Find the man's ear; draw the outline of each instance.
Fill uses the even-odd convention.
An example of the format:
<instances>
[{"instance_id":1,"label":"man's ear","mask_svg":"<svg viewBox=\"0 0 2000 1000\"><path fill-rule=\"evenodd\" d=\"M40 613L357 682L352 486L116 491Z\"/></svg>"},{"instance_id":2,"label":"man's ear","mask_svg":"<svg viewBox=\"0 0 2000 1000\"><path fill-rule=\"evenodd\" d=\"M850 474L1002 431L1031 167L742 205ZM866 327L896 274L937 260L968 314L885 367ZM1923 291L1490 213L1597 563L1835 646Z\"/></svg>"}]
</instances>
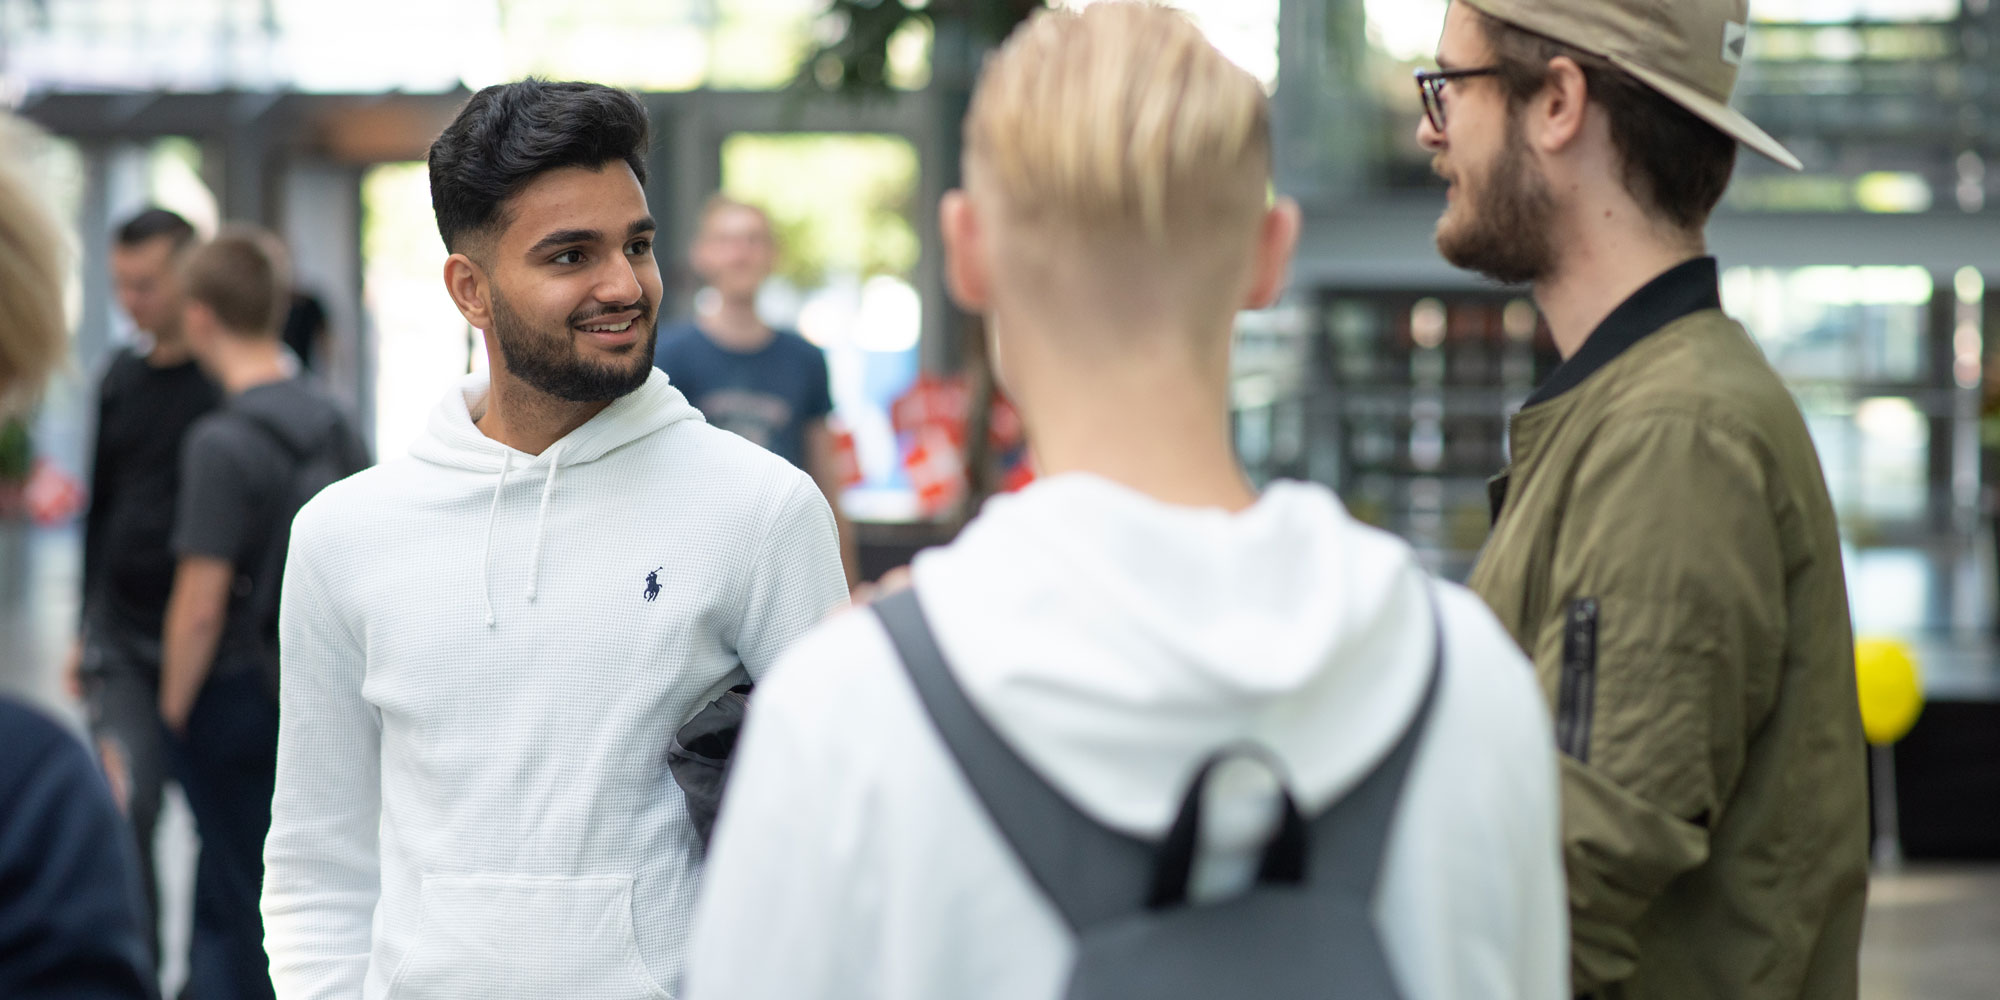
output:
<instances>
[{"instance_id":1,"label":"man's ear","mask_svg":"<svg viewBox=\"0 0 2000 1000\"><path fill-rule=\"evenodd\" d=\"M468 324L483 331L492 329L492 317L490 281L485 269L466 254L454 253L444 263L443 276L448 293Z\"/></svg>"},{"instance_id":2,"label":"man's ear","mask_svg":"<svg viewBox=\"0 0 2000 1000\"><path fill-rule=\"evenodd\" d=\"M217 321L213 311L204 302L191 298L184 298L181 307L181 326L184 336L192 342L199 340L205 342L207 336L213 332Z\"/></svg>"},{"instance_id":3,"label":"man's ear","mask_svg":"<svg viewBox=\"0 0 2000 1000\"><path fill-rule=\"evenodd\" d=\"M1589 93L1587 79L1581 67L1566 55L1550 60L1543 90L1521 112L1528 117L1528 139L1543 153L1552 154L1565 150L1582 135L1586 122Z\"/></svg>"},{"instance_id":4,"label":"man's ear","mask_svg":"<svg viewBox=\"0 0 2000 1000\"><path fill-rule=\"evenodd\" d=\"M1301 210L1294 199L1280 198L1266 212L1260 225L1253 251L1254 259L1251 281L1242 305L1246 309L1261 309L1273 306L1284 290L1302 229Z\"/></svg>"},{"instance_id":5,"label":"man's ear","mask_svg":"<svg viewBox=\"0 0 2000 1000\"><path fill-rule=\"evenodd\" d=\"M945 273L948 291L959 307L970 313L985 313L989 307L991 298L990 265L982 239L982 230L976 207L966 190L952 190L943 196L940 206L940 226L945 255Z\"/></svg>"}]
</instances>

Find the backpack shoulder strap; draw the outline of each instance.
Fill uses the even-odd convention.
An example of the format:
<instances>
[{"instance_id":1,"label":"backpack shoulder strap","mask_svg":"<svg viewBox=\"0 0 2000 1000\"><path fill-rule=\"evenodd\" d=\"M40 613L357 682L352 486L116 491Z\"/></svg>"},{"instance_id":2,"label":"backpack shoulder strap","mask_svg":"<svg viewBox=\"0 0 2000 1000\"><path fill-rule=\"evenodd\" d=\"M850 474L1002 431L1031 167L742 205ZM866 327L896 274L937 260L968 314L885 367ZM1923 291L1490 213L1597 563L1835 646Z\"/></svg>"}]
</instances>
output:
<instances>
[{"instance_id":1,"label":"backpack shoulder strap","mask_svg":"<svg viewBox=\"0 0 2000 1000\"><path fill-rule=\"evenodd\" d=\"M1309 878L1313 884L1357 892L1364 899L1373 899L1410 766L1432 716L1445 665L1445 632L1434 584L1425 579L1434 633L1434 652L1425 688L1411 722L1382 762L1351 791L1311 821L1312 847Z\"/></svg>"},{"instance_id":2,"label":"backpack shoulder strap","mask_svg":"<svg viewBox=\"0 0 2000 1000\"><path fill-rule=\"evenodd\" d=\"M1033 879L1074 931L1142 909L1152 880L1154 861L1152 845L1101 826L1045 781L1011 749L967 697L947 666L912 587L877 601L872 607L883 623L928 714L987 813Z\"/></svg>"}]
</instances>

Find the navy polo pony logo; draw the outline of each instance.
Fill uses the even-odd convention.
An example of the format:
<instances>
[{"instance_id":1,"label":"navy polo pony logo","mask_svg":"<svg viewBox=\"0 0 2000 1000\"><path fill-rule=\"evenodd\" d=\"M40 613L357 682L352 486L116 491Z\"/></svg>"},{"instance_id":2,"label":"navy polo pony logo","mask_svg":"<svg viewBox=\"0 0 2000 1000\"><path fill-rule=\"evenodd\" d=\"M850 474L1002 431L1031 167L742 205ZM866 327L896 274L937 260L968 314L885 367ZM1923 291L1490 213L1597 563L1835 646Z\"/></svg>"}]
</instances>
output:
<instances>
[{"instance_id":1,"label":"navy polo pony logo","mask_svg":"<svg viewBox=\"0 0 2000 1000\"><path fill-rule=\"evenodd\" d=\"M643 596L648 603L657 600L662 588L657 575L665 568L661 567L647 575L647 581Z\"/></svg>"}]
</instances>

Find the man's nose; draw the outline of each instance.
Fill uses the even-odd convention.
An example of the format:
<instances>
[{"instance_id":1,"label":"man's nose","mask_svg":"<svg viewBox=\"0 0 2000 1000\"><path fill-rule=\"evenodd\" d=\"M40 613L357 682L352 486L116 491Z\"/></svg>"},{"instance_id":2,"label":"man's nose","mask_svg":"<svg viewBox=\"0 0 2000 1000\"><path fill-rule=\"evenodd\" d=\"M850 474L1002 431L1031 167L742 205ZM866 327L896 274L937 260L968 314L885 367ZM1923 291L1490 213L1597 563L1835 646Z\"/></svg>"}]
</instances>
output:
<instances>
[{"instance_id":1,"label":"man's nose","mask_svg":"<svg viewBox=\"0 0 2000 1000\"><path fill-rule=\"evenodd\" d=\"M1445 136L1433 124L1428 114L1419 114L1416 135L1416 141L1421 148L1434 153L1442 151L1445 141Z\"/></svg>"}]
</instances>

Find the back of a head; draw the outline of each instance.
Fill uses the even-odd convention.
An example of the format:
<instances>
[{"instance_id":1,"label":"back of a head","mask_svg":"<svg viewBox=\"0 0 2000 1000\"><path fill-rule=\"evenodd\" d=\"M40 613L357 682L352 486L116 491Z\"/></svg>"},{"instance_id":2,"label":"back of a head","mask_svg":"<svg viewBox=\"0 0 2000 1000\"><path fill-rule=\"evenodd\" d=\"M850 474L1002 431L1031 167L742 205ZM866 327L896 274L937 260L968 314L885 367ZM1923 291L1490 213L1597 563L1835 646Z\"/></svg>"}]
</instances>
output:
<instances>
[{"instance_id":1,"label":"back of a head","mask_svg":"<svg viewBox=\"0 0 2000 1000\"><path fill-rule=\"evenodd\" d=\"M643 185L647 179L648 125L645 109L631 93L594 83L529 80L491 86L478 91L432 144L427 158L435 218L445 245L452 253L467 252L469 242L505 226L502 208L506 200L544 172L564 167L595 169L613 161L624 162Z\"/></svg>"},{"instance_id":2,"label":"back of a head","mask_svg":"<svg viewBox=\"0 0 2000 1000\"><path fill-rule=\"evenodd\" d=\"M64 280L60 247L64 244L59 229L42 206L45 199L37 196L25 178L10 169L0 168L0 414L5 412L10 401L33 395L64 356L67 341L62 296ZM0 146L7 142L4 128L0 128Z\"/></svg>"},{"instance_id":3,"label":"back of a head","mask_svg":"<svg viewBox=\"0 0 2000 1000\"><path fill-rule=\"evenodd\" d=\"M200 304L212 312L223 329L237 337L276 340L290 301L290 278L287 259L281 242L269 231L247 226L232 226L190 252L181 269L188 301Z\"/></svg>"},{"instance_id":4,"label":"back of a head","mask_svg":"<svg viewBox=\"0 0 2000 1000\"><path fill-rule=\"evenodd\" d=\"M965 123L967 172L982 175L1015 220L1113 240L1139 239L1161 250L1211 238L1220 230L1248 238L1267 203L1271 164L1269 104L1259 82L1220 53L1186 15L1168 8L1123 1L1092 4L1080 12L1039 12L987 61Z\"/></svg>"}]
</instances>

